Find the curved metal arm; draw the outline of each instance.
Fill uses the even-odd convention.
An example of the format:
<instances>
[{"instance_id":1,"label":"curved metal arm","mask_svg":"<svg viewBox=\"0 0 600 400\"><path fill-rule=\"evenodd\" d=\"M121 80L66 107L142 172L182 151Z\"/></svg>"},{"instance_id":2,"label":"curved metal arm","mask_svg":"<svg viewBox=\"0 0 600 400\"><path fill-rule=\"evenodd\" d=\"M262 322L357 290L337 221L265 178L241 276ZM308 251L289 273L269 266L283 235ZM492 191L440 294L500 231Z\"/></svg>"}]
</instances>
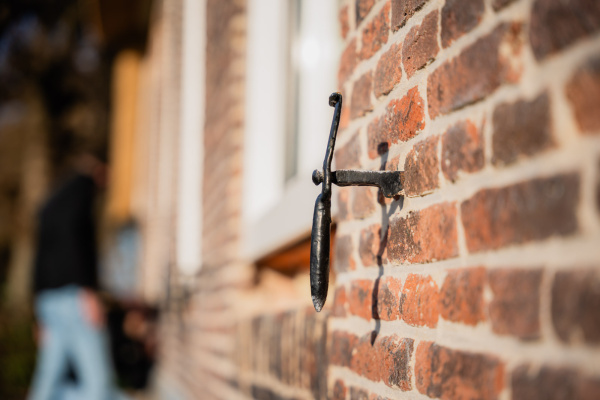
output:
<instances>
[{"instance_id":1,"label":"curved metal arm","mask_svg":"<svg viewBox=\"0 0 600 400\"><path fill-rule=\"evenodd\" d=\"M315 185L322 184L322 191L317 198L315 204L311 237L310 270L311 296L316 312L320 312L327 298L329 278L331 215L331 184L333 183L339 186L375 186L380 188L386 197L392 197L396 195L402 190L403 172L397 171L361 171L347 170L331 171L331 166L342 106L342 97L340 93L332 93L329 98L329 105L335 108L322 172L317 170L313 172L312 178Z\"/></svg>"},{"instance_id":2,"label":"curved metal arm","mask_svg":"<svg viewBox=\"0 0 600 400\"><path fill-rule=\"evenodd\" d=\"M331 189L332 179L331 166L341 111L342 103L342 97L340 93L332 93L329 98L329 105L336 108L335 109L326 152L323 164L322 181L322 193L318 196L315 204L311 237L310 271L311 291L312 300L316 311L320 311L324 304L327 296L329 279L329 267L331 216Z\"/></svg>"}]
</instances>

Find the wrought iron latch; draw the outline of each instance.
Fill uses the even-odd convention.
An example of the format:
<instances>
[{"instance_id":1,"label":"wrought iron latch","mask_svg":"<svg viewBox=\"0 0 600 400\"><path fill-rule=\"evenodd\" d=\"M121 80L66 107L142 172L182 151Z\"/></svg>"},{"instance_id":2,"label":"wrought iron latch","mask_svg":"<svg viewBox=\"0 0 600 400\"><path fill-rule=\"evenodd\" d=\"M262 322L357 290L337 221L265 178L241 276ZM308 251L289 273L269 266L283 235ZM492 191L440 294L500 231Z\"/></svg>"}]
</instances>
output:
<instances>
[{"instance_id":1,"label":"wrought iron latch","mask_svg":"<svg viewBox=\"0 0 600 400\"><path fill-rule=\"evenodd\" d=\"M326 152L323 164L323 171L314 170L311 178L316 185L322 184L322 193L317 197L314 210L311 240L310 269L311 295L314 307L317 312L321 311L327 297L329 280L331 216L331 183L341 186L374 186L380 188L384 196L392 197L398 194L402 189L402 171L369 171L343 170L331 171L331 166L342 106L342 95L338 93L332 93L329 98L329 105L335 108Z\"/></svg>"}]
</instances>

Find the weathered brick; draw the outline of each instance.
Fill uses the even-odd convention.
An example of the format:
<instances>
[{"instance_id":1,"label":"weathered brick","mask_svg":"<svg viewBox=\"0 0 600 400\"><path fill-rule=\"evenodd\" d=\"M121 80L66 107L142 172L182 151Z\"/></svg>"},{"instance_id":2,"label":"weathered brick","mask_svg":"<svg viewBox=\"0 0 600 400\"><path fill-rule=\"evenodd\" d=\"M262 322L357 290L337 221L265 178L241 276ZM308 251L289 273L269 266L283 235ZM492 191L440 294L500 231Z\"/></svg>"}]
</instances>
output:
<instances>
[{"instance_id":1,"label":"weathered brick","mask_svg":"<svg viewBox=\"0 0 600 400\"><path fill-rule=\"evenodd\" d=\"M350 100L344 87L342 85L342 89L340 91L344 100L345 104L341 111L339 126L339 133L344 134L344 132L350 123L351 119L350 114L349 100Z\"/></svg>"},{"instance_id":2,"label":"weathered brick","mask_svg":"<svg viewBox=\"0 0 600 400\"><path fill-rule=\"evenodd\" d=\"M442 137L442 170L446 179L453 182L457 180L460 171L471 173L482 169L484 165L484 144L482 130L472 122L468 120L459 122L449 128Z\"/></svg>"},{"instance_id":3,"label":"weathered brick","mask_svg":"<svg viewBox=\"0 0 600 400\"><path fill-rule=\"evenodd\" d=\"M391 277L381 277L376 283L376 292L377 294L375 298L376 303L374 308L377 310L377 318L383 320L390 321L399 319L400 315L400 302L401 280Z\"/></svg>"},{"instance_id":4,"label":"weathered brick","mask_svg":"<svg viewBox=\"0 0 600 400\"><path fill-rule=\"evenodd\" d=\"M572 108L578 125L580 130L585 133L600 133L600 113L598 113L598 106L600 103L600 56L590 60L583 66L577 70L569 82L566 87L566 93Z\"/></svg>"},{"instance_id":5,"label":"weathered brick","mask_svg":"<svg viewBox=\"0 0 600 400\"><path fill-rule=\"evenodd\" d=\"M346 400L347 389L342 380L337 379L339 380L336 380L334 384L332 400Z\"/></svg>"},{"instance_id":6,"label":"weathered brick","mask_svg":"<svg viewBox=\"0 0 600 400\"><path fill-rule=\"evenodd\" d=\"M333 331L330 336L329 356L329 360L332 365L336 365L344 367L350 367L352 358L352 353L358 342L358 336L341 331Z\"/></svg>"},{"instance_id":7,"label":"weathered brick","mask_svg":"<svg viewBox=\"0 0 600 400\"><path fill-rule=\"evenodd\" d=\"M352 74L358 62L357 46L356 39L352 39L343 52L341 56L339 64L338 77L338 81L340 85L347 81Z\"/></svg>"},{"instance_id":8,"label":"weathered brick","mask_svg":"<svg viewBox=\"0 0 600 400\"><path fill-rule=\"evenodd\" d=\"M566 235L574 233L577 229L577 221L576 210L579 197L579 177L574 173L532 180L501 188L485 189L478 192L470 199L462 203L461 212L467 246L470 252L475 252L503 247L507 245L545 239L553 235Z\"/></svg>"},{"instance_id":9,"label":"weathered brick","mask_svg":"<svg viewBox=\"0 0 600 400\"><path fill-rule=\"evenodd\" d=\"M516 1L514 0L492 0L492 6L495 11L498 11L512 3Z\"/></svg>"},{"instance_id":10,"label":"weathered brick","mask_svg":"<svg viewBox=\"0 0 600 400\"><path fill-rule=\"evenodd\" d=\"M394 388L398 388L403 391L408 391L412 389L411 384L411 379L412 375L410 365L413 351L414 341L409 338L400 338L396 335L385 337L378 336L375 342L375 349L381 370L380 375L381 379L386 385Z\"/></svg>"},{"instance_id":11,"label":"weathered brick","mask_svg":"<svg viewBox=\"0 0 600 400\"><path fill-rule=\"evenodd\" d=\"M440 290L440 313L443 318L450 321L473 325L485 320L484 304L483 293L486 280L486 270L482 267L454 270L449 271Z\"/></svg>"},{"instance_id":12,"label":"weathered brick","mask_svg":"<svg viewBox=\"0 0 600 400\"><path fill-rule=\"evenodd\" d=\"M591 378L583 375L575 369L564 367L543 366L542 369L532 368L528 365L521 365L514 370L511 377L512 397L513 400L594 400L600 398L600 380L597 378Z\"/></svg>"},{"instance_id":13,"label":"weathered brick","mask_svg":"<svg viewBox=\"0 0 600 400\"><path fill-rule=\"evenodd\" d=\"M600 29L600 2L593 0L571 0L567 2L560 0L536 0L533 5L531 13L530 32L530 39L534 55L539 60L572 44L578 40L591 35Z\"/></svg>"},{"instance_id":14,"label":"weathered brick","mask_svg":"<svg viewBox=\"0 0 600 400\"><path fill-rule=\"evenodd\" d=\"M362 31L362 46L360 55L363 60L372 57L383 45L387 43L390 26L390 20L389 16L390 12L390 6L389 1L376 16L371 21L367 23Z\"/></svg>"},{"instance_id":15,"label":"weathered brick","mask_svg":"<svg viewBox=\"0 0 600 400\"><path fill-rule=\"evenodd\" d=\"M356 263L352 255L353 249L353 245L351 236L346 235L344 236L340 236L335 239L335 245L334 270L339 273L350 271L356 269Z\"/></svg>"},{"instance_id":16,"label":"weathered brick","mask_svg":"<svg viewBox=\"0 0 600 400\"><path fill-rule=\"evenodd\" d=\"M361 144L357 133L344 146L336 149L335 153L336 169L348 169L361 167L360 166Z\"/></svg>"},{"instance_id":17,"label":"weathered brick","mask_svg":"<svg viewBox=\"0 0 600 400\"><path fill-rule=\"evenodd\" d=\"M371 101L372 85L372 73L370 72L360 77L354 85L352 93L350 108L350 117L353 119L364 115L373 109Z\"/></svg>"},{"instance_id":18,"label":"weathered brick","mask_svg":"<svg viewBox=\"0 0 600 400\"><path fill-rule=\"evenodd\" d=\"M540 334L540 288L542 277L542 270L499 269L489 272L489 284L494 297L489 306L489 315L494 333L513 335L525 340L538 338Z\"/></svg>"},{"instance_id":19,"label":"weathered brick","mask_svg":"<svg viewBox=\"0 0 600 400\"><path fill-rule=\"evenodd\" d=\"M372 266L382 265L387 262L387 253L386 249L387 241L387 233L382 236L381 228L381 224L374 224L361 231L359 246L359 253L363 266L367 267Z\"/></svg>"},{"instance_id":20,"label":"weathered brick","mask_svg":"<svg viewBox=\"0 0 600 400\"><path fill-rule=\"evenodd\" d=\"M344 286L341 286L336 289L334 297L332 315L336 317L346 317L346 312L347 300L346 291Z\"/></svg>"},{"instance_id":21,"label":"weathered brick","mask_svg":"<svg viewBox=\"0 0 600 400\"><path fill-rule=\"evenodd\" d=\"M374 282L370 280L358 280L352 282L348 301L349 305L349 312L354 315L358 316L367 320L371 319L373 315L373 292Z\"/></svg>"},{"instance_id":22,"label":"weathered brick","mask_svg":"<svg viewBox=\"0 0 600 400\"><path fill-rule=\"evenodd\" d=\"M423 7L428 0L392 0L392 27L393 31L397 31L400 27L404 26L407 20L414 15L417 11Z\"/></svg>"},{"instance_id":23,"label":"weathered brick","mask_svg":"<svg viewBox=\"0 0 600 400\"><path fill-rule=\"evenodd\" d=\"M398 218L391 221L390 236L388 242L388 257L392 262L403 263L422 263L451 258L458 255L458 250L456 220L456 209L454 203L443 203L418 211L410 212L406 217Z\"/></svg>"},{"instance_id":24,"label":"weathered brick","mask_svg":"<svg viewBox=\"0 0 600 400\"><path fill-rule=\"evenodd\" d=\"M386 337L382 336L377 336L373 342L373 334L368 334L359 338L354 348L351 363L351 369L356 373L373 381L383 381L386 385L406 391L411 389L411 377L410 362L413 351L413 340L406 338L402 339L395 335Z\"/></svg>"},{"instance_id":25,"label":"weathered brick","mask_svg":"<svg viewBox=\"0 0 600 400\"><path fill-rule=\"evenodd\" d=\"M522 46L521 33L521 24L502 24L489 34L481 38L467 48L456 57L445 62L428 77L427 93L429 114L433 118L478 101L489 95L504 83L517 81L521 71L521 64L520 55Z\"/></svg>"},{"instance_id":26,"label":"weathered brick","mask_svg":"<svg viewBox=\"0 0 600 400\"><path fill-rule=\"evenodd\" d=\"M341 221L347 220L351 218L350 209L350 188L340 188L338 191L338 219Z\"/></svg>"},{"instance_id":27,"label":"weathered brick","mask_svg":"<svg viewBox=\"0 0 600 400\"><path fill-rule=\"evenodd\" d=\"M368 127L368 150L370 158L375 158L379 155L386 153L392 143L396 143L400 141L406 141L415 136L425 128L423 100L419 94L417 86L408 91L404 97L390 101L383 116L374 120Z\"/></svg>"},{"instance_id":28,"label":"weathered brick","mask_svg":"<svg viewBox=\"0 0 600 400\"><path fill-rule=\"evenodd\" d=\"M488 355L472 353L446 348L430 342L422 342L418 345L415 357L416 361L415 370L416 386L419 392L432 398L449 399L471 399L492 400L497 399L504 386L504 366L496 357Z\"/></svg>"},{"instance_id":29,"label":"weathered brick","mask_svg":"<svg viewBox=\"0 0 600 400\"><path fill-rule=\"evenodd\" d=\"M346 38L350 30L349 11L349 10L348 6L344 6L340 11L339 16L340 28L340 32L343 39L347 39Z\"/></svg>"},{"instance_id":30,"label":"weathered brick","mask_svg":"<svg viewBox=\"0 0 600 400\"><path fill-rule=\"evenodd\" d=\"M351 364L350 367L352 371L373 381L379 381L381 377L381 361L378 353L376 350L372 335L368 334L360 337L356 345L352 354Z\"/></svg>"},{"instance_id":31,"label":"weathered brick","mask_svg":"<svg viewBox=\"0 0 600 400\"><path fill-rule=\"evenodd\" d=\"M405 175L404 187L405 195L409 197L420 196L431 192L435 189L439 187L439 171L438 146L439 138L434 136L416 144L414 146L408 154L406 158L404 167Z\"/></svg>"},{"instance_id":32,"label":"weathered brick","mask_svg":"<svg viewBox=\"0 0 600 400\"><path fill-rule=\"evenodd\" d=\"M482 19L485 8L483 0L447 0L442 10L441 17L441 38L443 47L447 47L456 40L476 27Z\"/></svg>"},{"instance_id":33,"label":"weathered brick","mask_svg":"<svg viewBox=\"0 0 600 400\"><path fill-rule=\"evenodd\" d=\"M550 100L547 93L543 93L531 101L521 100L511 103L500 104L494 111L493 120L494 131L492 140L493 150L492 162L496 165L509 164L517 161L520 156L531 156L554 146L550 113Z\"/></svg>"},{"instance_id":34,"label":"weathered brick","mask_svg":"<svg viewBox=\"0 0 600 400\"><path fill-rule=\"evenodd\" d=\"M600 343L600 297L600 271L591 270L578 270L557 272L552 287L552 317L553 325L558 336L563 342L572 342L582 338L586 343L596 344Z\"/></svg>"},{"instance_id":35,"label":"weathered brick","mask_svg":"<svg viewBox=\"0 0 600 400\"><path fill-rule=\"evenodd\" d=\"M388 51L385 52L381 57L377 65L374 78L374 91L376 98L389 93L396 84L400 82L402 74L401 63L401 56L402 48L401 44L393 44Z\"/></svg>"},{"instance_id":36,"label":"weathered brick","mask_svg":"<svg viewBox=\"0 0 600 400\"><path fill-rule=\"evenodd\" d=\"M413 27L406 36L403 47L402 62L409 78L418 70L424 67L434 60L439 50L437 39L438 29L438 11L437 10L428 14L423 20L421 25Z\"/></svg>"},{"instance_id":37,"label":"weathered brick","mask_svg":"<svg viewBox=\"0 0 600 400\"><path fill-rule=\"evenodd\" d=\"M367 15L369 12L373 7L375 3L375 0L356 0L355 7L356 13L355 11L356 17L356 25L358 26Z\"/></svg>"},{"instance_id":38,"label":"weathered brick","mask_svg":"<svg viewBox=\"0 0 600 400\"><path fill-rule=\"evenodd\" d=\"M354 218L359 219L365 218L369 216L374 212L376 208L377 198L377 189L369 187L358 187L353 190L352 212Z\"/></svg>"},{"instance_id":39,"label":"weathered brick","mask_svg":"<svg viewBox=\"0 0 600 400\"><path fill-rule=\"evenodd\" d=\"M400 313L402 318L407 324L415 326L426 326L432 328L436 328L439 315L439 309L438 305L439 297L438 289L437 285L430 276L424 276L413 274L409 274L402 289L402 293L400 299Z\"/></svg>"}]
</instances>

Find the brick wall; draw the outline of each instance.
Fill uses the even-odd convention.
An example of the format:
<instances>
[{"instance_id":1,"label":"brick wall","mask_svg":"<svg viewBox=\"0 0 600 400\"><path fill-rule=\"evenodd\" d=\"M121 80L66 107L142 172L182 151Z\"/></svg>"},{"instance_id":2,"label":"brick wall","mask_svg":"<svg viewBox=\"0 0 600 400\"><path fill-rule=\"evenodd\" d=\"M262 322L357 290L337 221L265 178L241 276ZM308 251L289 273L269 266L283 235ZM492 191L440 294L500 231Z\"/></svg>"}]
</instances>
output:
<instances>
[{"instance_id":1,"label":"brick wall","mask_svg":"<svg viewBox=\"0 0 600 400\"><path fill-rule=\"evenodd\" d=\"M371 188L334 188L339 204L334 256L335 279L323 313L302 307L274 304L270 311L251 308L248 293L273 289L256 283L257 268L243 263L239 255L243 146L245 6L244 0L207 0L206 122L204 127L203 266L190 300L182 308L166 311L162 324L160 377L179 389L182 398L221 399L505 399L600 399L600 172L600 3L588 0L341 0L339 9L344 48L340 58L339 87L345 98L336 153L337 168L405 170L405 194L389 201Z\"/></svg>"},{"instance_id":2,"label":"brick wall","mask_svg":"<svg viewBox=\"0 0 600 400\"><path fill-rule=\"evenodd\" d=\"M328 323L329 394L332 399L369 399L406 398L477 399L600 399L600 249L600 31L600 3L589 0L462 0L346 0L341 3L340 16L344 46L338 75L345 105L336 153L339 168L405 170L404 195L392 201L382 198L375 189L337 188L341 211L337 231L336 285L328 302L333 302Z\"/></svg>"}]
</instances>

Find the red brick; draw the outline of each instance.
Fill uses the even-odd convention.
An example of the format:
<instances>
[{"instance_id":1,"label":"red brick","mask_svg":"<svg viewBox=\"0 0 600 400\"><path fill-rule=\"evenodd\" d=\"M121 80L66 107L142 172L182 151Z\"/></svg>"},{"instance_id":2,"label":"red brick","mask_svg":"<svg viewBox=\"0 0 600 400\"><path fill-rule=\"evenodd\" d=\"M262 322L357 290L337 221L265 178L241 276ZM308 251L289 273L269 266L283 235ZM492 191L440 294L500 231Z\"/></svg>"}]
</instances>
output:
<instances>
[{"instance_id":1,"label":"red brick","mask_svg":"<svg viewBox=\"0 0 600 400\"><path fill-rule=\"evenodd\" d=\"M378 336L375 342L375 349L380 367L380 379L388 386L394 388L398 388L403 391L408 391L412 389L411 382L412 372L411 374L410 362L412 357L414 342L412 339L406 338L401 339L396 335L385 337Z\"/></svg>"},{"instance_id":2,"label":"red brick","mask_svg":"<svg viewBox=\"0 0 600 400\"><path fill-rule=\"evenodd\" d=\"M338 74L338 81L340 85L347 81L352 74L358 62L358 56L356 46L357 46L356 39L352 39L343 52L340 58Z\"/></svg>"},{"instance_id":3,"label":"red brick","mask_svg":"<svg viewBox=\"0 0 600 400\"><path fill-rule=\"evenodd\" d=\"M346 317L346 312L347 300L346 291L344 286L341 286L336 289L334 297L333 307L332 314L335 317Z\"/></svg>"},{"instance_id":4,"label":"red brick","mask_svg":"<svg viewBox=\"0 0 600 400\"><path fill-rule=\"evenodd\" d=\"M349 305L349 310L351 314L358 316L367 320L371 319L373 315L373 292L374 282L370 280L358 280L352 282L348 301Z\"/></svg>"},{"instance_id":5,"label":"red brick","mask_svg":"<svg viewBox=\"0 0 600 400\"><path fill-rule=\"evenodd\" d=\"M563 271L556 274L552 288L552 322L558 337L564 342L574 342L581 339L590 344L600 344L600 296L600 273L596 269L585 270Z\"/></svg>"},{"instance_id":6,"label":"red brick","mask_svg":"<svg viewBox=\"0 0 600 400\"><path fill-rule=\"evenodd\" d=\"M489 34L481 38L464 50L456 57L445 62L429 76L427 88L429 114L433 118L481 100L496 90L501 84L518 80L521 70L520 54L522 46L521 33L521 25L515 24L502 24Z\"/></svg>"},{"instance_id":7,"label":"red brick","mask_svg":"<svg viewBox=\"0 0 600 400\"><path fill-rule=\"evenodd\" d=\"M383 54L382 55L377 65L374 80L374 91L376 98L389 93L392 90L394 86L400 82L402 74L401 63L401 56L402 48L401 44L393 44L388 51Z\"/></svg>"},{"instance_id":8,"label":"red brick","mask_svg":"<svg viewBox=\"0 0 600 400\"><path fill-rule=\"evenodd\" d=\"M407 197L421 196L430 193L435 189L439 187L439 171L438 146L439 138L434 136L416 144L414 146L408 154L406 158L404 167L405 175L404 190Z\"/></svg>"},{"instance_id":9,"label":"red brick","mask_svg":"<svg viewBox=\"0 0 600 400\"><path fill-rule=\"evenodd\" d=\"M486 280L486 272L483 267L454 270L449 271L447 276L440 291L440 313L443 318L450 321L463 323L469 325L475 325L485 320L484 304L483 293Z\"/></svg>"},{"instance_id":10,"label":"red brick","mask_svg":"<svg viewBox=\"0 0 600 400\"><path fill-rule=\"evenodd\" d=\"M350 367L352 358L352 353L358 342L358 338L357 336L340 331L335 331L330 334L329 360L331 364L344 367Z\"/></svg>"},{"instance_id":11,"label":"red brick","mask_svg":"<svg viewBox=\"0 0 600 400\"><path fill-rule=\"evenodd\" d=\"M387 43L389 32L390 18L389 20L390 8L389 1L376 16L371 21L367 23L362 31L362 36L361 59L367 59L373 56L383 45Z\"/></svg>"},{"instance_id":12,"label":"red brick","mask_svg":"<svg viewBox=\"0 0 600 400\"><path fill-rule=\"evenodd\" d=\"M456 40L472 30L479 24L482 19L485 8L483 0L447 0L442 10L441 23L441 38L443 47L447 47Z\"/></svg>"},{"instance_id":13,"label":"red brick","mask_svg":"<svg viewBox=\"0 0 600 400\"><path fill-rule=\"evenodd\" d=\"M338 135L343 135L351 120L350 115L349 98L345 89L343 87L340 91L344 100L344 107L342 107L339 126L339 131Z\"/></svg>"},{"instance_id":14,"label":"red brick","mask_svg":"<svg viewBox=\"0 0 600 400\"><path fill-rule=\"evenodd\" d=\"M346 6L341 9L339 14L340 28L340 32L343 39L347 39L346 38L350 29L349 18L349 10L348 6Z\"/></svg>"},{"instance_id":15,"label":"red brick","mask_svg":"<svg viewBox=\"0 0 600 400\"><path fill-rule=\"evenodd\" d=\"M538 338L540 334L540 288L542 277L542 270L497 269L489 273L489 284L493 294L493 299L489 305L489 315L494 333L513 335L525 340Z\"/></svg>"},{"instance_id":16,"label":"red brick","mask_svg":"<svg viewBox=\"0 0 600 400\"><path fill-rule=\"evenodd\" d=\"M446 348L430 342L422 342L418 345L415 356L416 360L415 370L416 386L419 392L433 398L439 398L443 400L467 399L496 400L504 385L504 366L496 357L489 355L472 353Z\"/></svg>"},{"instance_id":17,"label":"red brick","mask_svg":"<svg viewBox=\"0 0 600 400\"><path fill-rule=\"evenodd\" d=\"M338 218L341 222L347 220L351 218L349 201L350 201L350 188L339 188L338 193Z\"/></svg>"},{"instance_id":18,"label":"red brick","mask_svg":"<svg viewBox=\"0 0 600 400\"><path fill-rule=\"evenodd\" d=\"M377 315L378 319L389 321L400 319L400 300L401 280L391 277L381 277L376 283L376 291L377 295L375 299L376 303L374 308L377 310Z\"/></svg>"},{"instance_id":19,"label":"red brick","mask_svg":"<svg viewBox=\"0 0 600 400\"><path fill-rule=\"evenodd\" d=\"M587 62L583 67L579 68L566 86L566 93L571 105L575 118L580 130L585 133L589 133L593 132L597 134L600 132L600 114L597 107L600 103L600 56Z\"/></svg>"},{"instance_id":20,"label":"red brick","mask_svg":"<svg viewBox=\"0 0 600 400\"><path fill-rule=\"evenodd\" d=\"M373 381L379 381L381 377L381 360L373 342L371 333L360 337L352 353L351 363L350 367L352 371Z\"/></svg>"},{"instance_id":21,"label":"red brick","mask_svg":"<svg viewBox=\"0 0 600 400\"><path fill-rule=\"evenodd\" d=\"M334 270L338 273L350 271L356 269L356 263L352 255L353 249L352 238L347 235L343 236L336 237L335 245Z\"/></svg>"},{"instance_id":22,"label":"red brick","mask_svg":"<svg viewBox=\"0 0 600 400\"><path fill-rule=\"evenodd\" d=\"M446 259L457 256L458 252L456 220L456 209L454 203L444 203L432 206L423 210L410 212L407 216L391 221L390 237L388 241L388 257L391 262L404 263L423 263Z\"/></svg>"},{"instance_id":23,"label":"red brick","mask_svg":"<svg viewBox=\"0 0 600 400\"><path fill-rule=\"evenodd\" d=\"M408 338L402 339L395 335L387 337L377 336L373 342L373 334L368 334L359 338L352 355L351 368L354 372L373 381L383 381L386 385L406 391L411 389L410 381L411 377L410 362L413 351L413 340Z\"/></svg>"},{"instance_id":24,"label":"red brick","mask_svg":"<svg viewBox=\"0 0 600 400\"><path fill-rule=\"evenodd\" d=\"M430 276L424 276L413 274L409 274L405 281L400 300L400 313L402 318L407 324L415 326L426 326L432 328L436 328L439 315L439 309L438 305L439 295L437 285Z\"/></svg>"},{"instance_id":25,"label":"red brick","mask_svg":"<svg viewBox=\"0 0 600 400\"><path fill-rule=\"evenodd\" d=\"M408 91L406 95L400 99L395 99L390 102L386 108L385 114L371 123L368 128L368 145L369 157L373 159L382 154L386 153L392 143L397 143L400 141L406 141L415 136L425 128L423 100L419 94L417 86Z\"/></svg>"},{"instance_id":26,"label":"red brick","mask_svg":"<svg viewBox=\"0 0 600 400\"><path fill-rule=\"evenodd\" d=\"M335 153L336 169L348 169L361 167L360 166L361 144L357 134L354 134L351 140L343 146L339 148L336 148Z\"/></svg>"},{"instance_id":27,"label":"red brick","mask_svg":"<svg viewBox=\"0 0 600 400\"><path fill-rule=\"evenodd\" d=\"M403 47L403 53L402 62L409 78L418 70L424 67L434 60L439 51L437 38L438 32L438 11L433 11L424 18L422 24L418 26L414 26L407 35Z\"/></svg>"},{"instance_id":28,"label":"red brick","mask_svg":"<svg viewBox=\"0 0 600 400\"><path fill-rule=\"evenodd\" d=\"M339 380L336 380L334 384L332 400L346 400L347 389L342 380L337 379Z\"/></svg>"},{"instance_id":29,"label":"red brick","mask_svg":"<svg viewBox=\"0 0 600 400\"><path fill-rule=\"evenodd\" d=\"M377 189L369 187L355 187L353 191L352 212L355 219L362 219L367 217L371 215L376 210L377 198Z\"/></svg>"},{"instance_id":30,"label":"red brick","mask_svg":"<svg viewBox=\"0 0 600 400\"><path fill-rule=\"evenodd\" d=\"M372 73L370 72L365 74L354 84L350 107L350 117L353 119L364 115L373 109L371 101L372 85Z\"/></svg>"},{"instance_id":31,"label":"red brick","mask_svg":"<svg viewBox=\"0 0 600 400\"><path fill-rule=\"evenodd\" d=\"M567 2L560 0L536 0L533 5L531 12L530 33L530 39L534 55L539 60L572 44L578 40L592 35L600 30L600 2L593 0L571 0Z\"/></svg>"},{"instance_id":32,"label":"red brick","mask_svg":"<svg viewBox=\"0 0 600 400\"><path fill-rule=\"evenodd\" d=\"M539 369L536 367L532 368L528 365L522 365L513 370L511 381L513 400L596 400L600 398L600 380L597 378L593 378L585 376L575 369L564 367L544 366Z\"/></svg>"},{"instance_id":33,"label":"red brick","mask_svg":"<svg viewBox=\"0 0 600 400\"><path fill-rule=\"evenodd\" d=\"M373 7L375 3L375 0L356 0L356 25L358 26L367 15L369 12Z\"/></svg>"},{"instance_id":34,"label":"red brick","mask_svg":"<svg viewBox=\"0 0 600 400\"><path fill-rule=\"evenodd\" d=\"M428 0L392 0L392 28L394 32L398 30L401 27L405 25L406 21L414 15L417 11L423 7Z\"/></svg>"},{"instance_id":35,"label":"red brick","mask_svg":"<svg viewBox=\"0 0 600 400\"><path fill-rule=\"evenodd\" d=\"M494 111L493 120L494 131L492 140L493 150L492 162L496 165L510 164L518 160L522 156L532 156L554 146L550 114L550 100L547 93L543 93L531 101L521 100L511 103L500 104Z\"/></svg>"},{"instance_id":36,"label":"red brick","mask_svg":"<svg viewBox=\"0 0 600 400\"><path fill-rule=\"evenodd\" d=\"M381 226L380 224L375 224L361 231L359 246L359 253L363 266L367 267L372 266L382 265L387 262L387 253L386 249L387 241L387 234L382 237Z\"/></svg>"},{"instance_id":37,"label":"red brick","mask_svg":"<svg viewBox=\"0 0 600 400\"><path fill-rule=\"evenodd\" d=\"M476 252L504 247L508 245L545 239L555 235L568 235L577 231L577 221L576 210L579 197L579 177L575 174L566 174L547 178L540 178L501 188L485 189L478 192L470 199L462 203L461 212L467 246L470 252Z\"/></svg>"},{"instance_id":38,"label":"red brick","mask_svg":"<svg viewBox=\"0 0 600 400\"><path fill-rule=\"evenodd\" d=\"M484 142L482 133L482 129L479 128L472 122L468 120L459 122L449 128L442 137L442 168L445 178L453 182L457 180L460 172L472 173L481 170L484 165Z\"/></svg>"}]
</instances>

